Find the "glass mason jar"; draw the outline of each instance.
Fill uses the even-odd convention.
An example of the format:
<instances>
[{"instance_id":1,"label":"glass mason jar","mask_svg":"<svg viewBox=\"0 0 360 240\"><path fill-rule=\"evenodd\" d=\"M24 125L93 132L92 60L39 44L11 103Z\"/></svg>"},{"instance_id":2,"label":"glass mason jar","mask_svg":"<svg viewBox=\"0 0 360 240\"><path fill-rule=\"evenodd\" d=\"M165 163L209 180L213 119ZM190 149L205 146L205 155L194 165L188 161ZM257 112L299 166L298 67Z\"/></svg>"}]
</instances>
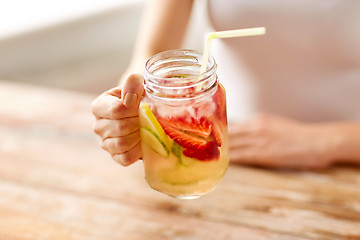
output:
<instances>
[{"instance_id":1,"label":"glass mason jar","mask_svg":"<svg viewBox=\"0 0 360 240\"><path fill-rule=\"evenodd\" d=\"M197 51L181 49L166 51L153 56L148 60L145 66L144 84L145 94L139 106L140 127L142 150L142 156L144 164L146 181L153 189L177 198L186 199L193 199L209 192L218 185L227 170L229 159L225 90L218 81L216 73L216 64L213 58L209 58L206 72L199 75L201 63L201 54Z\"/></svg>"}]
</instances>

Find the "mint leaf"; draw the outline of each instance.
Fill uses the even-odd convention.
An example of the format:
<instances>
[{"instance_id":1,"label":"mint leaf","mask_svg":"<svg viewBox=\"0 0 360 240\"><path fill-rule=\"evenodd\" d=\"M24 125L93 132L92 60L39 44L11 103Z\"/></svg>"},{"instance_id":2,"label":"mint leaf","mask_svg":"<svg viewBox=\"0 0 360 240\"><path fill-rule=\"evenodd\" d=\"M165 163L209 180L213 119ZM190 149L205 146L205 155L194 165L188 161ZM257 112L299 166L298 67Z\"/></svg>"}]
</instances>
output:
<instances>
[{"instance_id":1,"label":"mint leaf","mask_svg":"<svg viewBox=\"0 0 360 240\"><path fill-rule=\"evenodd\" d=\"M179 165L180 164L182 164L182 147L178 144L175 142L174 141L172 147L171 152L177 157Z\"/></svg>"}]
</instances>

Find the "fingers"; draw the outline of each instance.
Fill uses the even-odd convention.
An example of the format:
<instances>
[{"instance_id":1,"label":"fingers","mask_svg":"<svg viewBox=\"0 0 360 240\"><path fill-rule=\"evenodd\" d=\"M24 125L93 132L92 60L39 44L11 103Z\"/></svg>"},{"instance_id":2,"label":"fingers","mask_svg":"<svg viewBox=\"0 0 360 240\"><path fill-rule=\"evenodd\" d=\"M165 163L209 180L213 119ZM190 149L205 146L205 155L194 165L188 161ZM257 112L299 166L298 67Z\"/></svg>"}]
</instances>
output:
<instances>
[{"instance_id":1,"label":"fingers","mask_svg":"<svg viewBox=\"0 0 360 240\"><path fill-rule=\"evenodd\" d=\"M256 145L254 144L258 145L259 140L251 137L245 137L242 135L233 135L229 137L229 150L236 149L253 146ZM260 140L261 142L261 139Z\"/></svg>"},{"instance_id":2,"label":"fingers","mask_svg":"<svg viewBox=\"0 0 360 240\"><path fill-rule=\"evenodd\" d=\"M140 131L135 132L123 137L118 137L108 138L102 141L101 145L103 149L107 151L111 154L113 159L118 163L124 166L128 166L138 160L141 156Z\"/></svg>"},{"instance_id":3,"label":"fingers","mask_svg":"<svg viewBox=\"0 0 360 240\"><path fill-rule=\"evenodd\" d=\"M121 120L103 119L98 119L95 123L94 128L94 132L100 136L103 139L114 137L121 137L126 136L138 130L139 130L139 118L137 117L129 117L131 118L119 119Z\"/></svg>"},{"instance_id":4,"label":"fingers","mask_svg":"<svg viewBox=\"0 0 360 240\"><path fill-rule=\"evenodd\" d=\"M139 141L133 148L128 151L121 154L113 154L112 156L115 161L120 164L124 166L127 166L135 162L140 158L141 158L141 144Z\"/></svg>"},{"instance_id":5,"label":"fingers","mask_svg":"<svg viewBox=\"0 0 360 240\"><path fill-rule=\"evenodd\" d=\"M121 90L118 88L114 88L102 94L92 102L92 111L96 118L99 119L101 118L117 120L125 118L134 117L138 115L138 111L137 107L129 108L128 108L123 104L123 100L119 98L116 94L118 94Z\"/></svg>"},{"instance_id":6,"label":"fingers","mask_svg":"<svg viewBox=\"0 0 360 240\"><path fill-rule=\"evenodd\" d=\"M265 133L268 129L272 119L270 116L266 115L263 114L255 117L246 121L235 123L237 124L230 124L229 127L229 137L235 136L239 136L258 133L260 134Z\"/></svg>"},{"instance_id":7,"label":"fingers","mask_svg":"<svg viewBox=\"0 0 360 240\"><path fill-rule=\"evenodd\" d=\"M253 155L248 153L246 155L243 151L231 150L230 150L229 154L230 160L230 162L238 164L258 166L264 166L264 162L262 161L260 161L260 162L255 159Z\"/></svg>"},{"instance_id":8,"label":"fingers","mask_svg":"<svg viewBox=\"0 0 360 240\"><path fill-rule=\"evenodd\" d=\"M268 167L275 168L302 169L320 169L326 167L328 163L321 153L322 149L318 147L317 131L315 133L308 126L292 120L268 115L261 115L249 121L244 122L229 126L229 136L230 160L235 163Z\"/></svg>"},{"instance_id":9,"label":"fingers","mask_svg":"<svg viewBox=\"0 0 360 240\"><path fill-rule=\"evenodd\" d=\"M111 155L117 154L121 154L126 152L132 149L140 140L140 131L135 132L123 137L117 137L107 138L103 140L101 145L104 150L108 151Z\"/></svg>"},{"instance_id":10,"label":"fingers","mask_svg":"<svg viewBox=\"0 0 360 240\"><path fill-rule=\"evenodd\" d=\"M130 74L124 81L122 87L116 87L105 92L95 99L92 104L92 111L96 119L93 131L101 137L102 141L101 147L112 155L114 160L123 165L127 166L139 159L141 156L141 151L139 125L138 107L144 93L143 82L143 76L139 74Z\"/></svg>"},{"instance_id":11,"label":"fingers","mask_svg":"<svg viewBox=\"0 0 360 240\"><path fill-rule=\"evenodd\" d=\"M92 111L97 119L101 118L112 119L120 119L124 118L137 116L138 112L138 106L141 99L144 93L143 83L143 79L142 75L138 74L130 74L124 81L122 88L118 87L112 89L102 94L92 102Z\"/></svg>"},{"instance_id":12,"label":"fingers","mask_svg":"<svg viewBox=\"0 0 360 240\"><path fill-rule=\"evenodd\" d=\"M121 97L124 101L123 100L124 105L128 108L130 108L134 106L138 106L140 100L144 92L143 83L143 76L139 74L130 74L125 80L123 84L122 90Z\"/></svg>"},{"instance_id":13,"label":"fingers","mask_svg":"<svg viewBox=\"0 0 360 240\"><path fill-rule=\"evenodd\" d=\"M240 149L244 148L255 147L260 150L262 149L263 150L269 146L270 146L272 138L267 137L265 128L263 129L258 129L256 130L254 126L251 130L251 128L246 127L245 128L243 124L238 124L240 125L236 125L237 129L232 128L229 132L229 148L230 150L235 149Z\"/></svg>"}]
</instances>

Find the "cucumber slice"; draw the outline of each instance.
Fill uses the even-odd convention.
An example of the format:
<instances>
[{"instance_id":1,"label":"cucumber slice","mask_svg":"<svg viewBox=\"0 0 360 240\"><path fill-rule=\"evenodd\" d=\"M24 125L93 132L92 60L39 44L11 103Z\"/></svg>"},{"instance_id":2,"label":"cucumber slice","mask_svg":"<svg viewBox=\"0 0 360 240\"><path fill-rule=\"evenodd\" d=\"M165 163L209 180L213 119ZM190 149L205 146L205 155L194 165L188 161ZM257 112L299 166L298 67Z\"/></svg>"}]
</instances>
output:
<instances>
[{"instance_id":1,"label":"cucumber slice","mask_svg":"<svg viewBox=\"0 0 360 240\"><path fill-rule=\"evenodd\" d=\"M168 157L170 153L170 152L165 143L159 136L156 132L151 129L146 127L141 127L140 130L141 137L144 142L152 148L155 152L164 157Z\"/></svg>"},{"instance_id":2,"label":"cucumber slice","mask_svg":"<svg viewBox=\"0 0 360 240\"><path fill-rule=\"evenodd\" d=\"M178 162L178 163L182 164L181 163L182 147L174 141L173 140L171 151L177 158Z\"/></svg>"}]
</instances>

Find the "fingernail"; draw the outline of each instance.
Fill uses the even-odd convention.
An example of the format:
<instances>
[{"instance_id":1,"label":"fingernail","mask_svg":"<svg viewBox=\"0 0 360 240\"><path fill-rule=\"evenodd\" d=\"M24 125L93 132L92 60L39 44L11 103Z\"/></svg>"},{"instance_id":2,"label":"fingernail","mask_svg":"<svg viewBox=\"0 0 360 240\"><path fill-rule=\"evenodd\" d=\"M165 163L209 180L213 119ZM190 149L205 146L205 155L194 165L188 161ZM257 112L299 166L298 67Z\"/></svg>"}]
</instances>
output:
<instances>
[{"instance_id":1,"label":"fingernail","mask_svg":"<svg viewBox=\"0 0 360 240\"><path fill-rule=\"evenodd\" d=\"M133 93L126 93L124 99L124 104L126 107L130 107L134 105L136 103L137 99L137 94Z\"/></svg>"}]
</instances>

